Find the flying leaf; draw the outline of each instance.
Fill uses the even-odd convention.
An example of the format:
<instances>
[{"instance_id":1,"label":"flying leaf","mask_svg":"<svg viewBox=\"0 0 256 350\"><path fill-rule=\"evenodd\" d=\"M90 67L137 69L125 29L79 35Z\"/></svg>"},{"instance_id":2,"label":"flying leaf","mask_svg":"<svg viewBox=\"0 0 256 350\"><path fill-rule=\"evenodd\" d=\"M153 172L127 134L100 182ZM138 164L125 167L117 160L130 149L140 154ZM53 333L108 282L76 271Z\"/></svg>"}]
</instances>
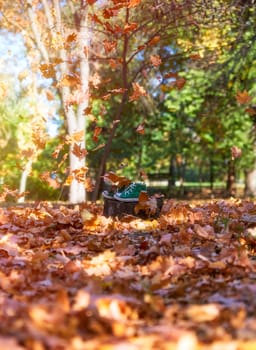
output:
<instances>
[{"instance_id":1,"label":"flying leaf","mask_svg":"<svg viewBox=\"0 0 256 350\"><path fill-rule=\"evenodd\" d=\"M134 209L135 214L137 214L141 211L145 212L147 214L145 215L151 216L156 214L158 208L157 203L157 201L155 197L149 197L148 193L144 191L141 191L139 197L138 203L136 205Z\"/></svg>"},{"instance_id":2,"label":"flying leaf","mask_svg":"<svg viewBox=\"0 0 256 350\"><path fill-rule=\"evenodd\" d=\"M186 83L186 79L184 78L178 78L175 83L175 87L177 87L177 89L181 90L184 86Z\"/></svg>"},{"instance_id":3,"label":"flying leaf","mask_svg":"<svg viewBox=\"0 0 256 350\"><path fill-rule=\"evenodd\" d=\"M150 58L150 62L151 62L153 66L157 67L158 66L162 63L162 61L159 55L151 55Z\"/></svg>"},{"instance_id":4,"label":"flying leaf","mask_svg":"<svg viewBox=\"0 0 256 350\"><path fill-rule=\"evenodd\" d=\"M146 47L146 45L141 45L139 46L138 46L137 50L140 51L145 49Z\"/></svg>"},{"instance_id":5,"label":"flying leaf","mask_svg":"<svg viewBox=\"0 0 256 350\"><path fill-rule=\"evenodd\" d=\"M60 143L55 149L52 154L52 157L55 159L57 159L59 155L61 150L63 149L64 145L64 143Z\"/></svg>"},{"instance_id":6,"label":"flying leaf","mask_svg":"<svg viewBox=\"0 0 256 350\"><path fill-rule=\"evenodd\" d=\"M144 88L137 83L132 83L133 90L133 94L129 97L129 101L133 101L137 100L142 96L147 96L147 93Z\"/></svg>"},{"instance_id":7,"label":"flying leaf","mask_svg":"<svg viewBox=\"0 0 256 350\"><path fill-rule=\"evenodd\" d=\"M165 80L166 79L173 78L177 79L178 77L178 73L176 72L170 72L164 75Z\"/></svg>"},{"instance_id":8,"label":"flying leaf","mask_svg":"<svg viewBox=\"0 0 256 350\"><path fill-rule=\"evenodd\" d=\"M100 144L96 147L90 150L92 151L96 151L104 147L105 147L105 143L101 143L103 144Z\"/></svg>"},{"instance_id":9,"label":"flying leaf","mask_svg":"<svg viewBox=\"0 0 256 350\"><path fill-rule=\"evenodd\" d=\"M49 101L55 100L54 99L54 95L48 88L46 91L45 89L46 96L48 100Z\"/></svg>"},{"instance_id":10,"label":"flying leaf","mask_svg":"<svg viewBox=\"0 0 256 350\"><path fill-rule=\"evenodd\" d=\"M96 14L94 14L90 16L91 20L96 23L98 23L102 25L103 23L102 22Z\"/></svg>"},{"instance_id":11,"label":"flying leaf","mask_svg":"<svg viewBox=\"0 0 256 350\"><path fill-rule=\"evenodd\" d=\"M63 61L61 58L57 57L56 57L52 59L52 64L57 65L64 62Z\"/></svg>"},{"instance_id":12,"label":"flying leaf","mask_svg":"<svg viewBox=\"0 0 256 350\"><path fill-rule=\"evenodd\" d=\"M112 41L104 40L103 43L104 48L106 53L109 53L115 50L117 46L117 42L116 41Z\"/></svg>"},{"instance_id":13,"label":"flying leaf","mask_svg":"<svg viewBox=\"0 0 256 350\"><path fill-rule=\"evenodd\" d=\"M239 147L235 146L232 146L231 149L231 155L233 161L235 159L241 157L242 153L242 151Z\"/></svg>"},{"instance_id":14,"label":"flying leaf","mask_svg":"<svg viewBox=\"0 0 256 350\"><path fill-rule=\"evenodd\" d=\"M118 88L120 89L113 89L108 92L110 92L116 94L124 94L127 89L123 88Z\"/></svg>"},{"instance_id":15,"label":"flying leaf","mask_svg":"<svg viewBox=\"0 0 256 350\"><path fill-rule=\"evenodd\" d=\"M202 59L201 58L200 54L192 54L188 57L192 60L195 61Z\"/></svg>"},{"instance_id":16,"label":"flying leaf","mask_svg":"<svg viewBox=\"0 0 256 350\"><path fill-rule=\"evenodd\" d=\"M59 86L64 87L62 86L71 87L75 87L81 85L81 81L78 75L66 74L59 80L58 85Z\"/></svg>"},{"instance_id":17,"label":"flying leaf","mask_svg":"<svg viewBox=\"0 0 256 350\"><path fill-rule=\"evenodd\" d=\"M71 42L75 41L77 37L77 34L74 32L70 34L66 37L66 42L70 43Z\"/></svg>"},{"instance_id":18,"label":"flying leaf","mask_svg":"<svg viewBox=\"0 0 256 350\"><path fill-rule=\"evenodd\" d=\"M141 2L141 0L129 0L129 3L128 8L132 8L138 6Z\"/></svg>"},{"instance_id":19,"label":"flying leaf","mask_svg":"<svg viewBox=\"0 0 256 350\"><path fill-rule=\"evenodd\" d=\"M112 17L116 16L117 12L117 11L118 10L114 9L108 8L110 9L104 9L103 12L103 17L106 19L112 18Z\"/></svg>"},{"instance_id":20,"label":"flying leaf","mask_svg":"<svg viewBox=\"0 0 256 350\"><path fill-rule=\"evenodd\" d=\"M88 167L81 167L81 168L73 170L72 172L73 178L77 180L77 182L82 183L84 183L85 179L85 176L88 171Z\"/></svg>"},{"instance_id":21,"label":"flying leaf","mask_svg":"<svg viewBox=\"0 0 256 350\"><path fill-rule=\"evenodd\" d=\"M250 106L252 107L248 107L245 111L251 116L255 116L256 114L256 106Z\"/></svg>"},{"instance_id":22,"label":"flying leaf","mask_svg":"<svg viewBox=\"0 0 256 350\"><path fill-rule=\"evenodd\" d=\"M74 33L69 34L66 38L64 44L64 48L67 50L69 50L71 46L72 42L73 44L74 42L77 38L77 34L73 32Z\"/></svg>"},{"instance_id":23,"label":"flying leaf","mask_svg":"<svg viewBox=\"0 0 256 350\"><path fill-rule=\"evenodd\" d=\"M243 92L237 92L236 97L237 102L241 104L246 104L250 102L251 101L251 97L245 89Z\"/></svg>"},{"instance_id":24,"label":"flying leaf","mask_svg":"<svg viewBox=\"0 0 256 350\"><path fill-rule=\"evenodd\" d=\"M156 36L152 38L148 43L149 47L150 46L154 45L160 41L160 36Z\"/></svg>"},{"instance_id":25,"label":"flying leaf","mask_svg":"<svg viewBox=\"0 0 256 350\"><path fill-rule=\"evenodd\" d=\"M128 178L124 176L120 176L111 171L103 175L103 178L105 183L110 185L114 185L118 187L122 187L123 186L129 185L131 182Z\"/></svg>"},{"instance_id":26,"label":"flying leaf","mask_svg":"<svg viewBox=\"0 0 256 350\"><path fill-rule=\"evenodd\" d=\"M48 171L46 171L40 175L40 179L44 181L51 187L55 189L58 189L60 187L60 183L58 182L57 177L55 173L51 173Z\"/></svg>"},{"instance_id":27,"label":"flying leaf","mask_svg":"<svg viewBox=\"0 0 256 350\"><path fill-rule=\"evenodd\" d=\"M124 29L124 33L128 33L134 31L136 28L137 30L138 24L134 22L133 23L127 24L125 25Z\"/></svg>"},{"instance_id":28,"label":"flying leaf","mask_svg":"<svg viewBox=\"0 0 256 350\"><path fill-rule=\"evenodd\" d=\"M56 73L55 68L53 64L41 64L39 67L40 70L43 76L48 79L49 78L54 78Z\"/></svg>"},{"instance_id":29,"label":"flying leaf","mask_svg":"<svg viewBox=\"0 0 256 350\"><path fill-rule=\"evenodd\" d=\"M99 135L101 134L102 130L102 128L97 126L96 126L94 130L93 136L93 140L94 142L98 142Z\"/></svg>"},{"instance_id":30,"label":"flying leaf","mask_svg":"<svg viewBox=\"0 0 256 350\"><path fill-rule=\"evenodd\" d=\"M18 79L21 80L22 80L28 77L29 73L28 70L23 70L25 71L20 72L18 76Z\"/></svg>"},{"instance_id":31,"label":"flying leaf","mask_svg":"<svg viewBox=\"0 0 256 350\"><path fill-rule=\"evenodd\" d=\"M120 64L119 60L111 59L109 59L109 64L111 68L115 69L120 66Z\"/></svg>"},{"instance_id":32,"label":"flying leaf","mask_svg":"<svg viewBox=\"0 0 256 350\"><path fill-rule=\"evenodd\" d=\"M98 73L97 72L93 74L94 75L90 77L90 81L94 88L97 89L98 89L101 82L101 79Z\"/></svg>"},{"instance_id":33,"label":"flying leaf","mask_svg":"<svg viewBox=\"0 0 256 350\"><path fill-rule=\"evenodd\" d=\"M86 149L81 147L81 145L78 145L76 142L73 147L72 152L74 155L80 159L84 158L88 153Z\"/></svg>"},{"instance_id":34,"label":"flying leaf","mask_svg":"<svg viewBox=\"0 0 256 350\"><path fill-rule=\"evenodd\" d=\"M68 143L73 142L79 142L83 141L84 135L84 131L82 130L74 133L70 136L68 136L68 140L67 138Z\"/></svg>"},{"instance_id":35,"label":"flying leaf","mask_svg":"<svg viewBox=\"0 0 256 350\"><path fill-rule=\"evenodd\" d=\"M145 133L145 128L144 124L140 124L136 129L136 132L142 135L146 134Z\"/></svg>"}]
</instances>

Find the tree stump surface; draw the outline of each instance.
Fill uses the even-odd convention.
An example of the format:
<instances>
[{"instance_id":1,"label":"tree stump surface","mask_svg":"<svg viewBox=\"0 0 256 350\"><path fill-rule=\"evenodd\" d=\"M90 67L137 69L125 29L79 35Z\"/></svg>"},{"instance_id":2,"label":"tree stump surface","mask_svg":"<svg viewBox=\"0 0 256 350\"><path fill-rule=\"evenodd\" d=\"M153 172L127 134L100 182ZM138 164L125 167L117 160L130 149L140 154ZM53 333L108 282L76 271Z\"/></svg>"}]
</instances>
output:
<instances>
[{"instance_id":1,"label":"tree stump surface","mask_svg":"<svg viewBox=\"0 0 256 350\"><path fill-rule=\"evenodd\" d=\"M158 199L157 197L157 210L155 214L150 216L145 213L144 211L140 211L140 212L136 214L135 211L135 207L138 203L138 201L127 202L123 202L115 199L109 198L104 198L104 202L103 215L107 217L117 217L119 218L125 215L131 215L136 216L142 218L148 218L150 217L155 218L159 217L163 203L163 197L159 197Z\"/></svg>"}]
</instances>

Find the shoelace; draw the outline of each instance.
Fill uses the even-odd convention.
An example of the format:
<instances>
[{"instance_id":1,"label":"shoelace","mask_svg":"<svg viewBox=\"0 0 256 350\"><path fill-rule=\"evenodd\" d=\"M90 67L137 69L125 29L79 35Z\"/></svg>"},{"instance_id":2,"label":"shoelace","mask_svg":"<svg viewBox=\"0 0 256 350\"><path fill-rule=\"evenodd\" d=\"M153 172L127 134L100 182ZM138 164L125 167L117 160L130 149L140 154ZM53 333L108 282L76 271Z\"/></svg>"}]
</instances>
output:
<instances>
[{"instance_id":1,"label":"shoelace","mask_svg":"<svg viewBox=\"0 0 256 350\"><path fill-rule=\"evenodd\" d=\"M125 194L129 194L132 190L133 192L133 190L136 185L134 182L133 184L131 184L130 188L126 190L125 189Z\"/></svg>"}]
</instances>

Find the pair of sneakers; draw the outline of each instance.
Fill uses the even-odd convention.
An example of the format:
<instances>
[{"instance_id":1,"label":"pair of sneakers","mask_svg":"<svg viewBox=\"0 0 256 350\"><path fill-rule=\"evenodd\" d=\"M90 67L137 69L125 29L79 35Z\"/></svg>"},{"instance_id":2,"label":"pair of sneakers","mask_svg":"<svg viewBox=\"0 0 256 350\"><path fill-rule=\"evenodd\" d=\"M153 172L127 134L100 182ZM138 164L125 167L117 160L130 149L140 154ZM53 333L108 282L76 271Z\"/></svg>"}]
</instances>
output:
<instances>
[{"instance_id":1,"label":"pair of sneakers","mask_svg":"<svg viewBox=\"0 0 256 350\"><path fill-rule=\"evenodd\" d=\"M126 187L116 192L112 191L104 191L102 195L106 198L114 199L125 202L131 202L138 201L140 193L143 191L146 191L146 187L145 183L141 182L132 182Z\"/></svg>"}]
</instances>

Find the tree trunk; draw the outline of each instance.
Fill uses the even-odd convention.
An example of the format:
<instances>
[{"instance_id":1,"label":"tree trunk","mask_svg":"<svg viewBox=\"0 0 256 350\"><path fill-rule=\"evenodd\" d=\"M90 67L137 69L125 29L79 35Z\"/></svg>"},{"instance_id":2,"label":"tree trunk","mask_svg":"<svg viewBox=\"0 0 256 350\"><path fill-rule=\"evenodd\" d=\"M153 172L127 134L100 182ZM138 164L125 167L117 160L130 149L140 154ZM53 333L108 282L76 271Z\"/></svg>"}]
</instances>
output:
<instances>
[{"instance_id":1,"label":"tree trunk","mask_svg":"<svg viewBox=\"0 0 256 350\"><path fill-rule=\"evenodd\" d=\"M213 193L214 181L214 164L213 159L210 159L210 187L211 193Z\"/></svg>"},{"instance_id":2,"label":"tree trunk","mask_svg":"<svg viewBox=\"0 0 256 350\"><path fill-rule=\"evenodd\" d=\"M235 196L236 192L235 179L235 164L234 160L230 160L228 163L228 172L227 177L226 188L228 195L233 196Z\"/></svg>"},{"instance_id":3,"label":"tree trunk","mask_svg":"<svg viewBox=\"0 0 256 350\"><path fill-rule=\"evenodd\" d=\"M245 170L245 188L244 192L245 196L250 196L255 197L256 195L256 166L254 169L249 171L250 170Z\"/></svg>"},{"instance_id":4,"label":"tree trunk","mask_svg":"<svg viewBox=\"0 0 256 350\"><path fill-rule=\"evenodd\" d=\"M168 183L168 195L171 196L173 195L173 192L175 184L175 159L174 155L171 155L170 160L169 166Z\"/></svg>"},{"instance_id":5,"label":"tree trunk","mask_svg":"<svg viewBox=\"0 0 256 350\"><path fill-rule=\"evenodd\" d=\"M72 152L75 142L80 149L85 149L86 118L84 112L88 105L89 91L88 93L89 79L89 65L88 50L90 37L88 27L88 2L84 1L80 1L79 16L79 20L76 24L77 32L77 45L79 72L80 83L73 87L67 84L60 84L61 80L72 73L72 63L70 59L70 49L62 45L58 46L51 51L51 47L44 40L42 33L46 26L53 41L57 38L64 40L68 33L62 20L62 4L61 0L53 0L51 3L46 0L42 0L42 6L46 19L43 26L39 23L36 13L34 1L26 0L27 10L34 39L43 61L49 64L53 56L53 59L60 58L59 71L56 70L56 76L52 76L55 81L61 100L65 116L67 128L67 132L71 139L69 152L69 170L71 181L69 196L70 203L78 203L86 201L85 180L85 174L86 170L85 163L85 157L78 157ZM79 96L75 107L69 103L70 98L75 90ZM80 134L79 141L71 140L75 133ZM80 171L79 178L75 174ZM71 12L74 10L71 5ZM73 17L76 14L72 13Z\"/></svg>"},{"instance_id":6,"label":"tree trunk","mask_svg":"<svg viewBox=\"0 0 256 350\"><path fill-rule=\"evenodd\" d=\"M19 194L24 193L26 190L27 179L32 167L33 160L31 157L26 163L21 175L19 190ZM25 199L25 196L23 196L18 199L18 203L24 203Z\"/></svg>"},{"instance_id":7,"label":"tree trunk","mask_svg":"<svg viewBox=\"0 0 256 350\"><path fill-rule=\"evenodd\" d=\"M68 134L72 137L73 133L78 133L82 135L77 143L83 150L85 147L85 142L86 120L84 113L84 111L88 105L88 99L89 95L88 91L89 83L89 62L87 53L88 49L89 38L87 18L87 8L86 5L81 6L78 39L78 43L81 87L80 92L83 96L83 100L79 102L76 113L67 103L71 93L70 88L66 86L61 86L60 90L67 122ZM85 168L85 157L79 158L72 152L74 143L70 143L69 156L70 174L73 178L70 186L69 195L69 199L70 203L80 203L86 200L85 184L83 178L85 181L85 175L78 179L74 175L76 172ZM69 74L68 59L67 51L63 48L60 51L60 57L62 60L60 67L62 77ZM57 28L60 33L63 31L62 25L60 4L59 0L54 0L54 4L56 15Z\"/></svg>"},{"instance_id":8,"label":"tree trunk","mask_svg":"<svg viewBox=\"0 0 256 350\"><path fill-rule=\"evenodd\" d=\"M93 194L92 200L95 201L99 198L99 194L101 186L102 181L102 177L106 168L106 164L110 151L110 150L114 136L115 136L115 132L118 125L121 120L122 112L127 99L127 93L126 91L123 95L122 100L119 106L119 108L114 119L113 125L109 136L102 155L100 163L96 180L95 188Z\"/></svg>"}]
</instances>

